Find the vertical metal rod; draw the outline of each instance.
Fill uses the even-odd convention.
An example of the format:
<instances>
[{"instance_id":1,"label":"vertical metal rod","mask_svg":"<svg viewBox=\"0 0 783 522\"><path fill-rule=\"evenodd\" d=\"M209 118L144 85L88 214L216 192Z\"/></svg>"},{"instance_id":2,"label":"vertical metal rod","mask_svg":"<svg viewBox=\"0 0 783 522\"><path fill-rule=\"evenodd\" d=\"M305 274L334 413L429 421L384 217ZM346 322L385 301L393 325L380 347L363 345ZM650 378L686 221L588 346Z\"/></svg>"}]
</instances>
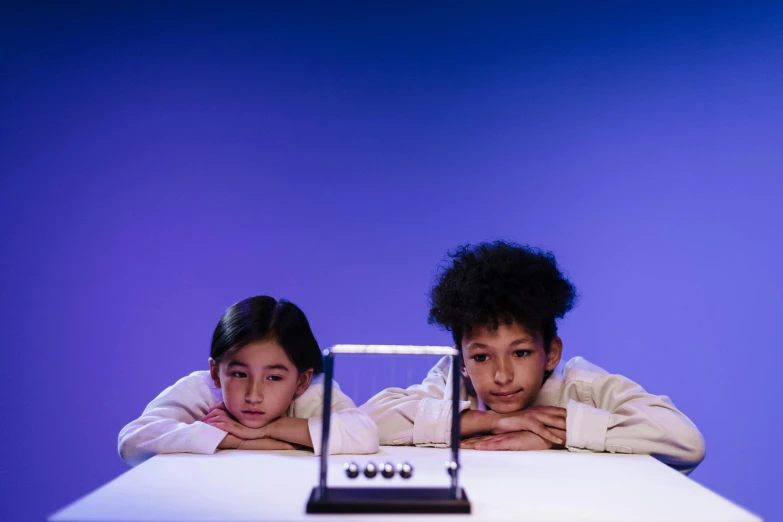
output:
<instances>
[{"instance_id":1,"label":"vertical metal rod","mask_svg":"<svg viewBox=\"0 0 783 522\"><path fill-rule=\"evenodd\" d=\"M334 369L334 355L328 349L324 351L324 402L322 420L321 453L320 458L319 483L319 498L324 499L328 490L327 481L329 446L332 389L332 385Z\"/></svg>"},{"instance_id":2,"label":"vertical metal rod","mask_svg":"<svg viewBox=\"0 0 783 522\"><path fill-rule=\"evenodd\" d=\"M452 397L452 414L451 437L451 462L456 463L456 468L452 469L451 480L450 495L452 499L456 499L460 498L458 477L460 465L459 460L459 448L461 439L460 432L460 388L461 366L461 352L456 355L452 356L452 374L453 378Z\"/></svg>"}]
</instances>

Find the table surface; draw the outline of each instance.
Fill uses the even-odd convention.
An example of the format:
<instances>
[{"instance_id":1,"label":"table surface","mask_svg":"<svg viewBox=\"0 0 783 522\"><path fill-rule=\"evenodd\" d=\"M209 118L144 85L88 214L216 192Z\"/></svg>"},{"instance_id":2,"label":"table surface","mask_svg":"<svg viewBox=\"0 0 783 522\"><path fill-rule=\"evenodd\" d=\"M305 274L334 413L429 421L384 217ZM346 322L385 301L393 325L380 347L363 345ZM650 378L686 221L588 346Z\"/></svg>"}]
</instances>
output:
<instances>
[{"instance_id":1,"label":"table surface","mask_svg":"<svg viewBox=\"0 0 783 522\"><path fill-rule=\"evenodd\" d=\"M551 521L755 521L759 518L648 456L578 453L562 451L518 452L461 451L462 471L459 478L472 504L472 515L404 515L404 520ZM184 454L156 456L51 516L50 521L260 521L265 520L284 521L349 519L400 520L401 515L306 515L305 505L318 474L318 460L310 453L298 451L222 451L210 456ZM330 456L329 486L447 486L450 482L443 466L450 454L446 449L406 447L382 447L378 454L370 456ZM414 476L406 481L399 477L349 480L342 470L343 463L351 460L361 464L369 460L376 462L409 462L415 467Z\"/></svg>"}]
</instances>

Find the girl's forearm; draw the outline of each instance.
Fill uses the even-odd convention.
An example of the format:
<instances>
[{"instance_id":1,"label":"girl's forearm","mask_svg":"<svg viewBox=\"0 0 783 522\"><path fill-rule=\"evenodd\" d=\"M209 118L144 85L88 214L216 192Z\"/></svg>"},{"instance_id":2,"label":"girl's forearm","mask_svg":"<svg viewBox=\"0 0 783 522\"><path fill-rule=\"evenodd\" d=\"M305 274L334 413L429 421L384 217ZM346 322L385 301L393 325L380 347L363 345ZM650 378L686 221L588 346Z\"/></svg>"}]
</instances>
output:
<instances>
[{"instance_id":1,"label":"girl's forearm","mask_svg":"<svg viewBox=\"0 0 783 522\"><path fill-rule=\"evenodd\" d=\"M268 436L273 439L311 448L313 447L308 424L308 419L288 417L284 417L274 421L268 425Z\"/></svg>"}]
</instances>

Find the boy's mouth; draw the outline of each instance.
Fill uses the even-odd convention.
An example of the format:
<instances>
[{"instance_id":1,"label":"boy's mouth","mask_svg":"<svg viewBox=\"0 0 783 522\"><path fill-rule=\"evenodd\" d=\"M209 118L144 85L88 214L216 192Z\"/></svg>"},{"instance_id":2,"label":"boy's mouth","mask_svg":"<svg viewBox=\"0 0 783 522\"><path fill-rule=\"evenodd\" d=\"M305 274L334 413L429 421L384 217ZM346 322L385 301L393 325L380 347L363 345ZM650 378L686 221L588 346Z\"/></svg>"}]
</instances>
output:
<instances>
[{"instance_id":1,"label":"boy's mouth","mask_svg":"<svg viewBox=\"0 0 783 522\"><path fill-rule=\"evenodd\" d=\"M516 399L517 397L523 390L519 388L519 390L507 392L491 392L492 396L501 401L507 401Z\"/></svg>"}]
</instances>

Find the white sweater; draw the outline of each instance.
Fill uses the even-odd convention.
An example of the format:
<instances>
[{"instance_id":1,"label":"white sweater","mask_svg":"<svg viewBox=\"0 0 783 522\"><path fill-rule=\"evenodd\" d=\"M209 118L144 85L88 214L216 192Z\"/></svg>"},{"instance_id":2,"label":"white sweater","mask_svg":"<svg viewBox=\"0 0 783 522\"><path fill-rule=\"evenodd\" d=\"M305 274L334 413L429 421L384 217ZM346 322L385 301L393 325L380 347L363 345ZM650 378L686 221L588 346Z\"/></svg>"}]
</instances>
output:
<instances>
[{"instance_id":1,"label":"white sweater","mask_svg":"<svg viewBox=\"0 0 783 522\"><path fill-rule=\"evenodd\" d=\"M119 454L129 465L136 465L156 454L169 453L187 453L212 454L226 435L225 431L201 422L211 408L222 401L222 391L214 385L208 371L197 371L181 379L158 395L145 409L141 416L124 427L118 437ZM375 453L378 449L378 438L376 425L367 414L359 410L350 398L341 391L333 380L329 449L330 453L349 453L360 454ZM310 434L316 455L320 454L323 399L323 376L315 377L306 391L291 403L286 413L286 417L307 418Z\"/></svg>"},{"instance_id":2,"label":"white sweater","mask_svg":"<svg viewBox=\"0 0 783 522\"><path fill-rule=\"evenodd\" d=\"M576 357L565 363L561 363L543 385L533 405L555 405L567 409L566 448L572 451L583 451L648 454L687 474L704 459L704 440L695 425L677 409L668 397L649 394L639 385L623 376L611 374L580 357ZM423 382L405 389L391 388L377 394L360 408L371 416L377 424L381 445L447 446L450 442L452 386L453 379L451 355L443 358L432 368ZM472 394L468 394L463 380L461 384L460 411L483 409L483 404Z\"/></svg>"}]
</instances>

